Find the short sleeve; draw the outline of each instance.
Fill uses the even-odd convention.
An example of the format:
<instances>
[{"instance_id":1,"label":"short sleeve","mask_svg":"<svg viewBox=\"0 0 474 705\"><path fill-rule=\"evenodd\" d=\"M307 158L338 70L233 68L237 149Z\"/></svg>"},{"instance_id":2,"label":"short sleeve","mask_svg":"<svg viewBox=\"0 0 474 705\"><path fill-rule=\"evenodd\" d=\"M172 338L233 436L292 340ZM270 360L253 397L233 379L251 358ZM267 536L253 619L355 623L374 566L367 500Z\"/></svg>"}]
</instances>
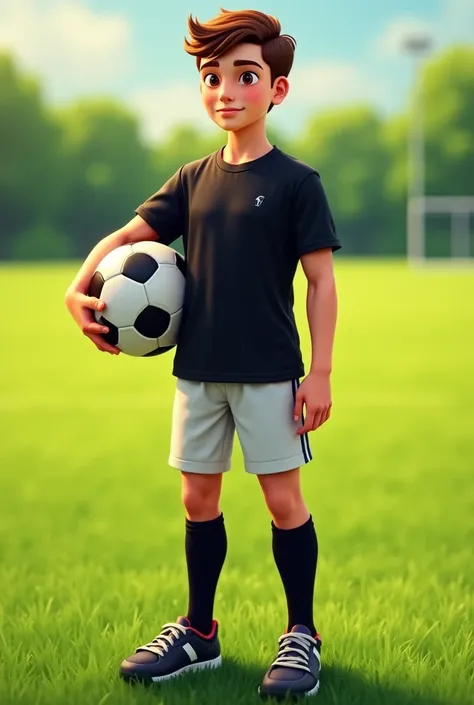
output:
<instances>
[{"instance_id":1,"label":"short sleeve","mask_svg":"<svg viewBox=\"0 0 474 705\"><path fill-rule=\"evenodd\" d=\"M295 196L293 212L293 222L298 258L309 252L331 247L333 252L341 248L341 243L337 236L334 222L325 192L319 176L315 171L307 176L299 186Z\"/></svg>"},{"instance_id":2,"label":"short sleeve","mask_svg":"<svg viewBox=\"0 0 474 705\"><path fill-rule=\"evenodd\" d=\"M184 203L181 180L182 166L162 187L160 190L150 197L134 211L156 231L160 241L168 245L183 235L184 227Z\"/></svg>"}]
</instances>

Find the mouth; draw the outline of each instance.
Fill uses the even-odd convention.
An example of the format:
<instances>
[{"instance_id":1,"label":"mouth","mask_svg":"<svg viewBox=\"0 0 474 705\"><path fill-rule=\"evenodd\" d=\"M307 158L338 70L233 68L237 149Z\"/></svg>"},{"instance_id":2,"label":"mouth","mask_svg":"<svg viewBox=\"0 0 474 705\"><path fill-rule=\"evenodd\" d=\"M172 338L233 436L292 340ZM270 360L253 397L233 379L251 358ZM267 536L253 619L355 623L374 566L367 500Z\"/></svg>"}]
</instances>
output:
<instances>
[{"instance_id":1,"label":"mouth","mask_svg":"<svg viewBox=\"0 0 474 705\"><path fill-rule=\"evenodd\" d=\"M243 110L243 108L238 109L236 108L224 108L222 109L218 109L217 112L222 113L228 114L233 113L239 112Z\"/></svg>"}]
</instances>

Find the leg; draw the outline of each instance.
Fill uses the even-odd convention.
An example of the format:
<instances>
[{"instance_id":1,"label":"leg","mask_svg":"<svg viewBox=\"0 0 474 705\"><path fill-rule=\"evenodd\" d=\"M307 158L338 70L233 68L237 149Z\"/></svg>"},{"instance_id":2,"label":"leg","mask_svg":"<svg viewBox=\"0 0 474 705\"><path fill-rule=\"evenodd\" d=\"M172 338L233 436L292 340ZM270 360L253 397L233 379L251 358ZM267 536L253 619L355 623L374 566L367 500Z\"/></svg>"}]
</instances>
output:
<instances>
[{"instance_id":1,"label":"leg","mask_svg":"<svg viewBox=\"0 0 474 705\"><path fill-rule=\"evenodd\" d=\"M185 472L181 472L182 484L182 491L181 496L185 511L187 520L194 522L203 522L216 519L221 513L219 505L222 483L222 473L212 474L204 474Z\"/></svg>"},{"instance_id":2,"label":"leg","mask_svg":"<svg viewBox=\"0 0 474 705\"><path fill-rule=\"evenodd\" d=\"M286 383L235 386L232 396L231 406L242 447L247 471L257 475L272 519L272 544L274 557L284 587L288 610L288 625L285 634L280 636L278 654L265 675L259 690L262 696L281 696L288 693L304 695L315 694L319 687L320 656L321 642L313 622L313 598L318 550L317 540L312 518L303 499L300 484L300 466L311 461L311 452L307 436L297 436L298 423L293 420L294 398L298 383L295 379Z\"/></svg>"},{"instance_id":3,"label":"leg","mask_svg":"<svg viewBox=\"0 0 474 705\"><path fill-rule=\"evenodd\" d=\"M135 653L122 662L120 672L123 679L162 682L179 674L204 668L216 668L222 664L217 622L213 618L213 606L218 579L225 559L227 544L223 516L218 509L223 473L208 475L182 472L182 498L186 513L186 531L185 546L189 584L189 605L187 617L178 617L176 621L163 625L162 631L150 642L138 648Z\"/></svg>"},{"instance_id":4,"label":"leg","mask_svg":"<svg viewBox=\"0 0 474 705\"><path fill-rule=\"evenodd\" d=\"M210 634L213 624L213 612L216 589L227 551L227 541L223 515L218 508L222 482L222 473L209 475L182 472L182 499L186 513L186 522L185 548L188 574L189 596L187 616L191 626L203 634Z\"/></svg>"},{"instance_id":5,"label":"leg","mask_svg":"<svg viewBox=\"0 0 474 705\"><path fill-rule=\"evenodd\" d=\"M300 483L300 468L295 468L286 472L257 476L263 492L265 501L275 526L281 529L294 529L308 521L310 515L303 499Z\"/></svg>"},{"instance_id":6,"label":"leg","mask_svg":"<svg viewBox=\"0 0 474 705\"><path fill-rule=\"evenodd\" d=\"M272 545L274 558L285 590L288 613L288 625L286 631L279 639L279 648L277 656L267 671L259 688L261 696L283 696L287 693L313 695L319 691L321 640L313 623L313 599L318 551L317 537L312 519L303 500L300 486L299 469L272 475L262 475L258 478L263 491L266 503L272 517Z\"/></svg>"},{"instance_id":7,"label":"leg","mask_svg":"<svg viewBox=\"0 0 474 705\"><path fill-rule=\"evenodd\" d=\"M185 510L185 548L189 586L188 618L192 626L201 633L207 634L211 631L213 623L213 608L218 579L226 556L227 542L223 516L219 508L223 472L229 471L234 431L233 420L221 385L187 381L178 379L173 409L173 423L169 463L181 471L182 485L182 499Z\"/></svg>"},{"instance_id":8,"label":"leg","mask_svg":"<svg viewBox=\"0 0 474 705\"><path fill-rule=\"evenodd\" d=\"M120 673L123 678L160 682L186 672L204 668L214 668L221 665L220 647L217 622L212 618L214 600L218 579L225 559L227 544L223 516L219 509L219 502L223 472L229 470L234 431L233 420L220 385L197 383L178 380L173 410L173 425L169 463L181 471L182 481L182 499L186 514L185 523L186 531L185 546L189 583L189 617L178 617L176 621L164 624L161 632L150 642L140 647L120 665Z\"/></svg>"},{"instance_id":9,"label":"leg","mask_svg":"<svg viewBox=\"0 0 474 705\"><path fill-rule=\"evenodd\" d=\"M288 632L296 625L305 625L314 636L316 631L313 620L313 600L318 552L317 538L312 518L307 509L303 499L300 484L300 472L298 468L289 471L270 475L260 475L258 478L264 494L266 504L272 517L272 545L275 561L284 587L288 610Z\"/></svg>"},{"instance_id":10,"label":"leg","mask_svg":"<svg viewBox=\"0 0 474 705\"><path fill-rule=\"evenodd\" d=\"M312 519L303 499L300 483L300 466L311 459L308 438L296 435L301 423L293 421L294 397L298 384L297 379L283 383L261 384L229 385L229 401L242 447L247 471L257 475L264 494L266 503L272 517L273 549L276 563L282 579L288 603L289 630L296 624L304 624L314 635L313 610L313 598L318 548L316 535Z\"/></svg>"},{"instance_id":11,"label":"leg","mask_svg":"<svg viewBox=\"0 0 474 705\"><path fill-rule=\"evenodd\" d=\"M228 397L243 451L247 471L257 475L262 488L267 506L272 516L273 548L276 563L282 579L288 602L289 630L295 624L303 623L314 634L313 613L313 597L318 547L313 521L303 499L300 484L300 466L311 459L308 439L296 433L301 424L294 421L294 398L298 384L296 380L281 383L229 385Z\"/></svg>"}]
</instances>

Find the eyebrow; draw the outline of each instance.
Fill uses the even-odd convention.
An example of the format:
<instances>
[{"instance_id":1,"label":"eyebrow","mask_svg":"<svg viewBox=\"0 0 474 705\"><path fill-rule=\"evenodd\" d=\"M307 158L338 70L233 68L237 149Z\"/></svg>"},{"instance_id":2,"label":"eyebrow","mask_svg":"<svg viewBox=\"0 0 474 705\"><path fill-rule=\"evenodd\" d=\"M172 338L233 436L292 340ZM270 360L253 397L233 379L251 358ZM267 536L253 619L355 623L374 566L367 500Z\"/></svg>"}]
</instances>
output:
<instances>
[{"instance_id":1,"label":"eyebrow","mask_svg":"<svg viewBox=\"0 0 474 705\"><path fill-rule=\"evenodd\" d=\"M256 66L263 70L263 68L260 64L255 61L251 60L235 60L233 63L234 67L250 65ZM205 64L201 67L201 71L207 68L215 67L219 67L219 63L218 60L211 60Z\"/></svg>"}]
</instances>

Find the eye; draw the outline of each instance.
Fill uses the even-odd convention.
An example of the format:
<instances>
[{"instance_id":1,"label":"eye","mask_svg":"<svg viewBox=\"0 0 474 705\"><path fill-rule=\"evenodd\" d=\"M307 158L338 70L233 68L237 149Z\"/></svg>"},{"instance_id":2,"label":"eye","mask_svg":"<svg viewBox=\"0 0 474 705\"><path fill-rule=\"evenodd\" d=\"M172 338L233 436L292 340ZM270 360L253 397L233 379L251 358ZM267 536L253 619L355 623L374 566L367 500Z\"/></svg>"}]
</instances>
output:
<instances>
[{"instance_id":1,"label":"eye","mask_svg":"<svg viewBox=\"0 0 474 705\"><path fill-rule=\"evenodd\" d=\"M211 87L215 87L220 84L219 83L219 79L217 75L212 73L208 73L204 78L204 82L206 86Z\"/></svg>"},{"instance_id":2,"label":"eye","mask_svg":"<svg viewBox=\"0 0 474 705\"><path fill-rule=\"evenodd\" d=\"M259 81L259 77L256 73L251 71L247 71L242 74L239 79L239 83L246 85L253 85L257 82Z\"/></svg>"}]
</instances>

